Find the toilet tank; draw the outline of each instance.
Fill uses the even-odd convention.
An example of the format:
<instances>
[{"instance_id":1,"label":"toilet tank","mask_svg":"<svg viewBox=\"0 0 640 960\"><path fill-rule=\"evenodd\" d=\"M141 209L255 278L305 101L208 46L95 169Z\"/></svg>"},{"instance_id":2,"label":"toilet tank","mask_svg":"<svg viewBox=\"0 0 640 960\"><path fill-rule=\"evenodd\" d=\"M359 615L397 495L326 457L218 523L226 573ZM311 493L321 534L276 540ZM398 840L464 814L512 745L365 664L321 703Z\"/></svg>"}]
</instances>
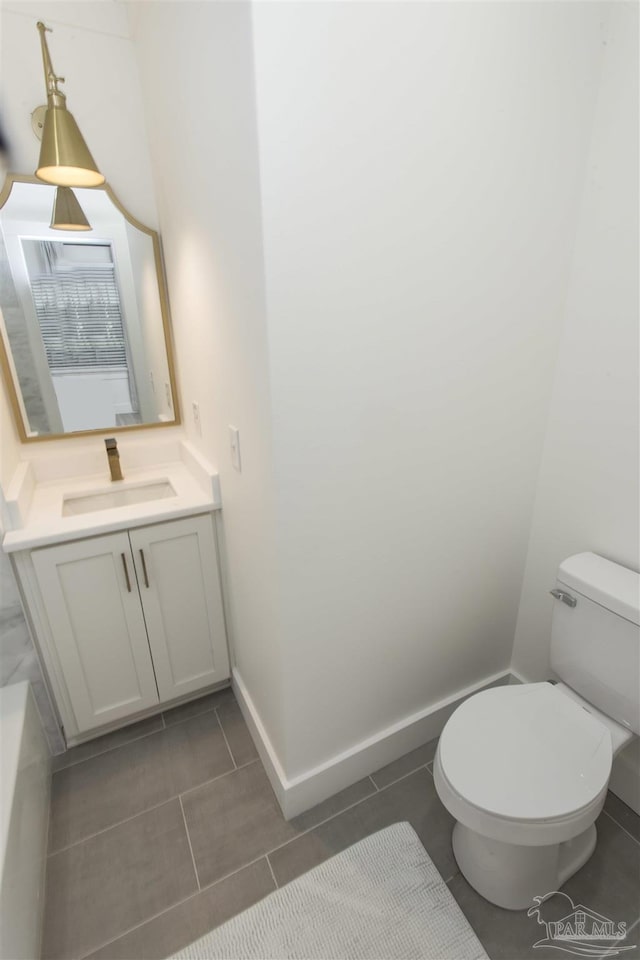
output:
<instances>
[{"instance_id":1,"label":"toilet tank","mask_svg":"<svg viewBox=\"0 0 640 960\"><path fill-rule=\"evenodd\" d=\"M551 642L551 667L556 675L592 705L636 734L640 734L640 574L591 553L582 553L568 558L559 567L556 589L565 595L564 599L554 599ZM570 605L575 598L575 606Z\"/></svg>"}]
</instances>

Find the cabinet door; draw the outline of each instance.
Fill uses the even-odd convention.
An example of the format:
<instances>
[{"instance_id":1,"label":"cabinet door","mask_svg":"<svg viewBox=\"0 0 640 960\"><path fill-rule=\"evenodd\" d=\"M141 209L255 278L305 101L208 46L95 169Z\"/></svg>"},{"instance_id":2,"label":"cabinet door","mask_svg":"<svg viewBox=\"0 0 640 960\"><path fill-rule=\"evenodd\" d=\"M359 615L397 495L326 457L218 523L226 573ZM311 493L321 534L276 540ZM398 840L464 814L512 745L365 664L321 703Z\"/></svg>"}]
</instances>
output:
<instances>
[{"instance_id":1,"label":"cabinet door","mask_svg":"<svg viewBox=\"0 0 640 960\"><path fill-rule=\"evenodd\" d=\"M230 676L213 521L209 515L178 520L129 531L161 702L201 689Z\"/></svg>"},{"instance_id":2,"label":"cabinet door","mask_svg":"<svg viewBox=\"0 0 640 960\"><path fill-rule=\"evenodd\" d=\"M158 703L158 695L131 554L128 535L124 532L32 551L33 563L47 613L56 650L80 732L111 722Z\"/></svg>"}]
</instances>

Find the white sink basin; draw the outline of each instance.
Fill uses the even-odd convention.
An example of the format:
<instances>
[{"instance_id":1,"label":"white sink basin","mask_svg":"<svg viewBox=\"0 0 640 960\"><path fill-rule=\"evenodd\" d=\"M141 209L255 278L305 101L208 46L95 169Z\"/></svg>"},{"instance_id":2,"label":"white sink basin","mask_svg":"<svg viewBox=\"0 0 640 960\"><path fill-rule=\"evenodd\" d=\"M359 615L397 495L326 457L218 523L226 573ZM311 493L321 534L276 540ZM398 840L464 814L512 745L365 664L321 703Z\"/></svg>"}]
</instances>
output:
<instances>
[{"instance_id":1,"label":"white sink basin","mask_svg":"<svg viewBox=\"0 0 640 960\"><path fill-rule=\"evenodd\" d=\"M72 516L101 511L163 499L176 496L175 490L168 479L164 478L158 480L123 486L119 480L113 486L90 493L83 493L63 496L62 516Z\"/></svg>"}]
</instances>

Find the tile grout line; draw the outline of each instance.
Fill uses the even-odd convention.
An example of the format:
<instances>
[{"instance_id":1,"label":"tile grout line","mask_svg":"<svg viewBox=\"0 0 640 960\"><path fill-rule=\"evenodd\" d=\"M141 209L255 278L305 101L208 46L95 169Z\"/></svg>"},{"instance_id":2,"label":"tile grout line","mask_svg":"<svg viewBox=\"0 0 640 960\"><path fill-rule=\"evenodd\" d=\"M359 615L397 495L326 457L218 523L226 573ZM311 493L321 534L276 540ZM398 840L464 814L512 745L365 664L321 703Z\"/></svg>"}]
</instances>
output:
<instances>
[{"instance_id":1,"label":"tile grout line","mask_svg":"<svg viewBox=\"0 0 640 960\"><path fill-rule=\"evenodd\" d=\"M202 889L201 886L192 846L191 840L181 796L178 796L179 803L189 848L197 885L198 889L198 893Z\"/></svg>"},{"instance_id":2,"label":"tile grout line","mask_svg":"<svg viewBox=\"0 0 640 960\"><path fill-rule=\"evenodd\" d=\"M262 860L267 858L267 854L261 854L247 863L233 870L221 877L202 887L200 892L205 892L220 883L236 875L245 869L258 863Z\"/></svg>"},{"instance_id":3,"label":"tile grout line","mask_svg":"<svg viewBox=\"0 0 640 960\"><path fill-rule=\"evenodd\" d=\"M56 773L112 752L130 744L162 732L180 724L212 712L217 712L218 706L212 706L192 715L176 721L172 723L167 723L165 719L165 713L170 711L161 711L157 714L150 715L160 717L162 724L160 728L130 739L92 755L70 763L51 772ZM193 701L186 701L185 706L190 703L197 702L197 698ZM126 727L121 727L112 732L122 729L126 729ZM90 739L83 743L92 743ZM139 723L148 718L143 718ZM84 745L79 743L77 747ZM56 756L64 756L64 753ZM75 746L69 749L76 749ZM111 735L108 733L103 736ZM178 705L175 709L182 705Z\"/></svg>"},{"instance_id":4,"label":"tile grout line","mask_svg":"<svg viewBox=\"0 0 640 960\"><path fill-rule=\"evenodd\" d=\"M367 795L339 810L322 820L301 831L289 840L282 844L269 850L264 856L270 857L273 854L304 836L308 834L346 812L371 799L380 793L404 779L419 771L423 767L419 767L395 781L381 788L376 787L376 791ZM297 818L292 818L289 822L293 822Z\"/></svg>"},{"instance_id":5,"label":"tile grout line","mask_svg":"<svg viewBox=\"0 0 640 960\"><path fill-rule=\"evenodd\" d=\"M603 807L602 812L626 834L636 845L640 845L640 841L632 834L627 830L625 826L618 821L612 814Z\"/></svg>"},{"instance_id":6,"label":"tile grout line","mask_svg":"<svg viewBox=\"0 0 640 960\"><path fill-rule=\"evenodd\" d=\"M364 802L416 773L422 769L426 769L433 777L433 761L418 766L399 777L380 787L374 782L373 775L368 775L369 784L373 787L373 792L314 824L291 839L219 878L204 887L200 886L200 879L198 875L182 800L183 795L203 787L256 762L256 758L238 767L229 745L219 713L220 706L216 706L167 726L163 712L161 717L164 729L215 711L217 722L223 735L234 768L209 780L191 787L182 794L178 794L135 814L92 835L58 850L47 856L53 856L103 833L112 828L158 808L175 799L179 800L195 873L198 889L194 893L182 900L172 904L153 916L146 919L111 939L101 947L94 948L91 953L95 952L113 943L137 929L154 920L173 909L193 899L202 892L210 889L218 884L257 863L265 858L277 890L278 885L270 858L274 853L298 839L313 831ZM161 732L161 730L155 730L122 744L118 745L86 759L93 759L106 753ZM640 843L609 811L604 810L608 817L636 844ZM80 760L75 763L59 769L67 769L86 761ZM454 874L444 881L447 885L459 874ZM640 920L636 920L629 929L629 933L636 928ZM85 958L91 954L84 954Z\"/></svg>"},{"instance_id":7,"label":"tile grout line","mask_svg":"<svg viewBox=\"0 0 640 960\"><path fill-rule=\"evenodd\" d=\"M166 722L165 715L170 714L181 707L185 707L197 703L199 698L193 700L189 700L170 709L166 711L161 711L166 730L167 729L212 712L217 712L219 705L215 705L209 706L197 712L183 718L170 722ZM209 694L203 696L209 696L231 688L224 688L218 691L213 691ZM233 702L236 702L234 697Z\"/></svg>"},{"instance_id":8,"label":"tile grout line","mask_svg":"<svg viewBox=\"0 0 640 960\"><path fill-rule=\"evenodd\" d=\"M247 868L256 864L267 857L264 854L255 859L207 885L206 885L193 893L136 924L114 937L91 950L90 953L84 955L83 960L85 960L94 953L105 948L160 917L174 909L187 903L221 883L235 876Z\"/></svg>"},{"instance_id":9,"label":"tile grout line","mask_svg":"<svg viewBox=\"0 0 640 960\"><path fill-rule=\"evenodd\" d=\"M165 804L170 802L196 790L200 789L252 764L258 761L258 757L254 758L246 763L239 766L235 766L235 762L231 754L231 759L234 764L234 768L219 775L163 800L132 815L78 840L63 847L47 853L47 858L55 856L96 837L112 829L125 823L129 822L139 816L157 809ZM349 810L368 799L396 784L422 769L426 769L430 772L429 767L431 762L428 764L419 766L400 777L379 788L370 774L368 778L375 788L375 792L368 795L340 810L299 833L294 837L279 846L272 849L260 856L266 856L273 853L292 842L299 837L303 836L337 816ZM218 722L221 728L220 722L218 717ZM150 736L154 734L149 734L145 736Z\"/></svg>"},{"instance_id":10,"label":"tile grout line","mask_svg":"<svg viewBox=\"0 0 640 960\"><path fill-rule=\"evenodd\" d=\"M250 867L265 858L276 890L279 886L269 856L294 840L311 832L372 797L419 771L424 765L418 766L382 787L378 787L371 775L366 776L372 792L366 796L322 819L296 834L290 841L280 845L252 860L239 866L233 870L203 887L198 874L182 799L182 795L195 791L256 762L260 758L255 758L238 767L228 742L219 713L219 707L214 707L194 716L202 716L212 712L216 712L216 719L224 738L234 768L223 773L176 795L165 799L120 821L49 854L48 857L53 857L114 828L137 818L145 813L150 812L178 799L185 828L198 889L189 896L170 905L158 913L146 918L139 923L113 937L101 946L91 948L91 953L100 950L166 913L198 896L203 890L207 890ZM94 756L99 756L160 732L156 730L123 744L121 744ZM164 716L161 712L162 729L168 729ZM193 718L188 716L182 723ZM86 761L77 761L73 766ZM84 954L85 958L91 954Z\"/></svg>"},{"instance_id":11,"label":"tile grout line","mask_svg":"<svg viewBox=\"0 0 640 960\"><path fill-rule=\"evenodd\" d=\"M164 805L182 797L184 795L214 782L256 762L258 758L255 758L246 764L226 771L223 773L200 784L196 784L186 790L168 797L157 803L143 809L130 816L116 822L93 833L53 851L47 852L47 858L55 856L83 843L103 834L121 825L129 822Z\"/></svg>"},{"instance_id":12,"label":"tile grout line","mask_svg":"<svg viewBox=\"0 0 640 960\"><path fill-rule=\"evenodd\" d=\"M341 815L370 799L380 792L382 792L413 775L420 770L425 769L433 776L431 768L433 761L427 763L417 767L409 772L382 787L378 787L370 775L369 778L376 789L375 793L372 793L337 811L333 814L323 820L319 821L306 829L301 831L294 837L282 844L269 850L265 853L248 863L241 866L236 870L214 881L201 889L205 890L224 879L257 862L264 857L267 861L273 876L274 882L278 885L272 867L271 862L269 858L275 853L292 843ZM636 842L634 837L630 834L620 825L614 820L629 837ZM444 882L447 884L459 874L455 873ZM603 811L612 819L613 819L607 811Z\"/></svg>"},{"instance_id":13,"label":"tile grout line","mask_svg":"<svg viewBox=\"0 0 640 960\"><path fill-rule=\"evenodd\" d=\"M379 791L382 791L400 782L415 773L419 770L424 769L431 773L430 766L433 761L429 761L428 763L420 765L394 780L393 780L381 787L377 787L374 780L373 782Z\"/></svg>"},{"instance_id":14,"label":"tile grout line","mask_svg":"<svg viewBox=\"0 0 640 960\"><path fill-rule=\"evenodd\" d=\"M302 837L351 809L368 800L404 779L424 768L424 766L415 769L406 774L402 777L383 787L379 788L372 782L376 791L340 810L330 816L299 833L288 841L260 855L254 859L219 878L199 888L200 889L183 900L171 905L158 913L144 920L132 927L124 931L101 946L93 949L91 953L97 952L99 950L118 940L139 928L163 915L176 907L181 905L189 901L200 894L207 891L226 880L236 875L242 871L264 859L266 860L268 865L277 889L279 888L270 860L270 856L296 840ZM179 795L180 802L184 794ZM457 874L454 874L449 880L453 879ZM86 954L84 960L91 955ZM200 882L196 871L196 877ZM249 763L256 762L255 760Z\"/></svg>"},{"instance_id":15,"label":"tile grout line","mask_svg":"<svg viewBox=\"0 0 640 960\"><path fill-rule=\"evenodd\" d=\"M223 725L218 712L220 706L216 706L209 709L204 710L199 713L175 722L171 724L166 724L164 711L157 715L162 719L163 726L158 730L154 730L140 736L127 741L126 742L109 748L101 752L69 764L54 771L53 774L57 773L70 768L105 755L114 751L130 745L135 742L139 742L141 740L146 739L159 733L163 730L168 730L172 727L212 712L216 713L216 718L226 744L231 760L234 765L234 769L240 769L256 761L260 757L256 757L244 764L237 765L226 736ZM418 770L424 768L428 769L432 765L433 761L430 761L426 764L421 764L407 773L385 785L383 787L379 787L375 782L372 774L367 775L367 777L375 788L376 792L379 792L399 782ZM234 772L232 769L231 771L227 771L217 777L214 777L200 784L197 784L182 793L186 793L212 782L220 777L228 774ZM168 800L181 795L182 794L175 794L175 795L160 803L139 812L142 813L161 805ZM116 826L120 823L126 822L139 814L135 814L123 820L111 825L112 826ZM82 839L88 839L111 828L109 827ZM69 846L61 849L62 850L83 841L81 840L68 845ZM630 833L629 835L635 840L635 839ZM56 853L62 851L55 851ZM612 816L611 819L615 819ZM623 826L622 829L626 829Z\"/></svg>"},{"instance_id":16,"label":"tile grout line","mask_svg":"<svg viewBox=\"0 0 640 960\"><path fill-rule=\"evenodd\" d=\"M120 744L113 746L87 757L72 762L55 770L52 770L52 775L77 766L81 764L113 752L117 750L153 736L162 732L164 728L162 725L159 729L150 731L139 736L134 737ZM84 745L79 743L78 747ZM85 741L86 744L92 741ZM57 756L64 756L63 753ZM75 746L70 749L76 749ZM51 759L55 760L55 757Z\"/></svg>"},{"instance_id":17,"label":"tile grout line","mask_svg":"<svg viewBox=\"0 0 640 960\"><path fill-rule=\"evenodd\" d=\"M270 859L271 855L301 837L307 834L376 795L424 768L424 765L418 767L381 788L376 785L371 776L368 777L376 791L372 793L313 825L298 834L290 840L274 848L223 876L204 886L200 886L200 881L195 864L192 848L182 801L183 794L177 795L179 801L189 844L197 882L199 889L189 896L171 905L154 915L129 928L100 946L93 948L89 954L84 954L85 960L93 953L104 948L161 916L173 909L193 899L201 893L206 891L264 859L265 859L276 887L279 888ZM205 783L210 783L236 771L226 771L228 772ZM172 796L169 800L148 809L154 809L177 798ZM256 762L257 758L237 768L241 769ZM64 850L61 850L47 856L53 856ZM85 841L83 840L69 846L74 846ZM131 820L141 814L137 814L127 820ZM199 788L194 786L193 790ZM71 848L66 846L65 850ZM184 793L192 792L189 790ZM104 830L99 833L107 832ZM92 839L89 837L84 840Z\"/></svg>"},{"instance_id":18,"label":"tile grout line","mask_svg":"<svg viewBox=\"0 0 640 960\"><path fill-rule=\"evenodd\" d=\"M174 796L184 796L195 791L203 788L219 780L245 768L259 761L259 757L255 757L245 763L238 766L234 766L234 768L216 776L199 784L195 784L192 786L185 789Z\"/></svg>"},{"instance_id":19,"label":"tile grout line","mask_svg":"<svg viewBox=\"0 0 640 960\"><path fill-rule=\"evenodd\" d=\"M335 818L359 805L375 796L377 792L383 792L390 787L403 780L422 769L424 767L419 767L395 781L381 788L376 788L376 792L372 793L337 811L328 817L297 833L296 836L282 844L270 849L247 863L240 866L234 870L220 878L218 878L210 883L200 887L200 892L204 891L215 885L225 879L256 863L263 858L267 859L270 869L272 869L269 857L274 853L298 839L302 837ZM177 796L180 802L184 818L184 809L182 805L182 797L193 790L200 788L195 786L192 790L185 791ZM237 768L239 770L256 762L257 758L242 766ZM219 779L236 771L230 771L214 779ZM164 802L169 802L177 798L172 796L171 800ZM274 875L274 881L278 887L278 883ZM207 781L208 784L215 781ZM134 816L128 819L135 819ZM164 805L160 803L158 806ZM186 825L186 817L185 819L185 827ZM150 809L157 809L155 807ZM200 882L198 877L198 884ZM70 849L68 847L64 849ZM70 845L75 846L76 844ZM187 831L188 834L188 826Z\"/></svg>"},{"instance_id":20,"label":"tile grout line","mask_svg":"<svg viewBox=\"0 0 640 960\"><path fill-rule=\"evenodd\" d=\"M224 728L222 721L218 712L218 707L214 710L219 728L221 732L230 757L235 769L238 769L236 761L228 741Z\"/></svg>"},{"instance_id":21,"label":"tile grout line","mask_svg":"<svg viewBox=\"0 0 640 960\"><path fill-rule=\"evenodd\" d=\"M271 862L268 853L265 857L267 863L274 883L276 890L280 887L275 876Z\"/></svg>"},{"instance_id":22,"label":"tile grout line","mask_svg":"<svg viewBox=\"0 0 640 960\"><path fill-rule=\"evenodd\" d=\"M431 773L428 764L418 767L394 781L380 788L376 787L376 792L372 793L337 811L333 814L302 831L284 843L268 851L264 856L269 857L273 854L335 818L374 797L379 793L383 792L393 786L423 769ZM292 818L289 822L293 822L296 818Z\"/></svg>"},{"instance_id":23,"label":"tile grout line","mask_svg":"<svg viewBox=\"0 0 640 960\"><path fill-rule=\"evenodd\" d=\"M87 836L47 853L47 859L54 857L84 843L89 841L105 833L114 828L130 822L139 816L154 811L178 798L179 797L175 796L162 801L144 810Z\"/></svg>"},{"instance_id":24,"label":"tile grout line","mask_svg":"<svg viewBox=\"0 0 640 960\"><path fill-rule=\"evenodd\" d=\"M201 891L196 891L188 896L144 920L105 942L103 942L99 945L91 948L90 952L82 955L82 960L85 960L95 953L102 950L138 929L142 927L146 924L152 922L171 910L183 905L198 896Z\"/></svg>"}]
</instances>

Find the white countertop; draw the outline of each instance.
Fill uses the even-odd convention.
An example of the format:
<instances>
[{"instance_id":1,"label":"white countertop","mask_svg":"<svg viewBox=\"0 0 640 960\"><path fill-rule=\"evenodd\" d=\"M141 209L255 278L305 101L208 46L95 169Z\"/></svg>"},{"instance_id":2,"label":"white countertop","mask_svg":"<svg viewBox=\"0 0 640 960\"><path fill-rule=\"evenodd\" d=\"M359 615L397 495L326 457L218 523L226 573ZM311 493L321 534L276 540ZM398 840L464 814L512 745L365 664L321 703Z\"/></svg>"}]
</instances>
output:
<instances>
[{"instance_id":1,"label":"white countertop","mask_svg":"<svg viewBox=\"0 0 640 960\"><path fill-rule=\"evenodd\" d=\"M182 459L125 470L125 480L111 483L106 469L99 474L58 479L35 483L27 470L16 480L14 495L14 529L7 532L3 541L3 550L8 553L131 528L178 518L196 513L209 512L221 508L218 477L195 452L183 444ZM131 487L168 479L176 495L130 505L117 506L69 516L63 516L64 499Z\"/></svg>"}]
</instances>

